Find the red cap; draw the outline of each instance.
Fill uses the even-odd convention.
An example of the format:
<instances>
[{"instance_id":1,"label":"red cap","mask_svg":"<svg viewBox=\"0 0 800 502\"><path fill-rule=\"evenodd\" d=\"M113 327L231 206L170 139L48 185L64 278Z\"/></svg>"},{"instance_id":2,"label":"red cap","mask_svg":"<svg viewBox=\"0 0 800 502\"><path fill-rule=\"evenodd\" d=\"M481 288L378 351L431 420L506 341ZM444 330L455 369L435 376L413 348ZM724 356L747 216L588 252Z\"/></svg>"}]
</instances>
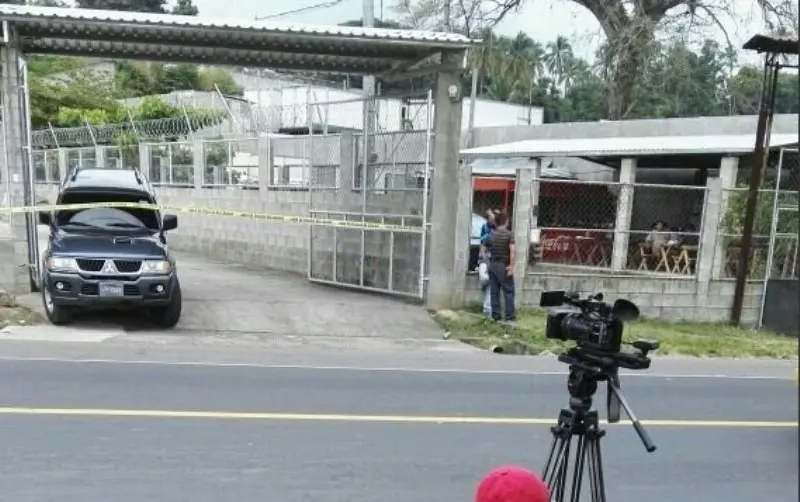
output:
<instances>
[{"instance_id":1,"label":"red cap","mask_svg":"<svg viewBox=\"0 0 800 502\"><path fill-rule=\"evenodd\" d=\"M476 493L475 502L550 502L549 490L542 480L529 470L515 466L503 466L493 469L480 483Z\"/></svg>"}]
</instances>

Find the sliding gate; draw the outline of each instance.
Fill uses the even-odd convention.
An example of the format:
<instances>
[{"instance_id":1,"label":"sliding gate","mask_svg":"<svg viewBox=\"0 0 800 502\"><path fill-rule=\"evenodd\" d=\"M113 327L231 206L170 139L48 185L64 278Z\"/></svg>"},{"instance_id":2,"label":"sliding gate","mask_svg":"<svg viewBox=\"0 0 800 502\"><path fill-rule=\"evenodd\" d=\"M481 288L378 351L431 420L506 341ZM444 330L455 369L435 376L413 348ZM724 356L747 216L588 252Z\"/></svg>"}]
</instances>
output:
<instances>
[{"instance_id":1,"label":"sliding gate","mask_svg":"<svg viewBox=\"0 0 800 502\"><path fill-rule=\"evenodd\" d=\"M331 141L331 135L323 133L310 134L308 140L310 171L309 217L336 220L340 225L310 224L308 277L310 281L364 290L422 299L425 291L432 140L432 97L429 91L423 98L376 98L370 101L353 101L350 110L363 112L363 126L359 130L336 133L337 141ZM343 103L326 103L309 106L309 130L318 130L319 115L329 122L323 130L328 131L333 128L335 118L320 109L333 104L340 110L344 108Z\"/></svg>"},{"instance_id":2,"label":"sliding gate","mask_svg":"<svg viewBox=\"0 0 800 502\"><path fill-rule=\"evenodd\" d=\"M776 176L775 191L759 211L767 214L771 224L766 267L766 274L762 302L760 324L772 330L794 336L798 336L800 329L800 316L797 311L800 300L800 234L800 155L797 149L783 149L780 153Z\"/></svg>"}]
</instances>

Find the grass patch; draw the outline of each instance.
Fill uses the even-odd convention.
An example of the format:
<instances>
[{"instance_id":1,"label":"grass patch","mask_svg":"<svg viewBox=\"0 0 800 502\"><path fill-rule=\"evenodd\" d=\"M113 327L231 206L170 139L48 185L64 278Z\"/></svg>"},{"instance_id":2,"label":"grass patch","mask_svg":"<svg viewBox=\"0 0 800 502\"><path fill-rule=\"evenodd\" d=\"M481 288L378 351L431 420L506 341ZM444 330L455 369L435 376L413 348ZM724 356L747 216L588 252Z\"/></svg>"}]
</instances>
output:
<instances>
[{"instance_id":1,"label":"grass patch","mask_svg":"<svg viewBox=\"0 0 800 502\"><path fill-rule=\"evenodd\" d=\"M659 340L662 346L653 354L662 355L682 355L702 357L736 357L794 359L798 358L798 339L763 330L749 331L719 323L680 322L672 323L648 319L641 319L627 324L624 333L624 340L630 342L639 338ZM440 311L432 314L435 321L454 338L484 349L500 347L504 353L527 354L540 354L544 352L559 352L574 344L546 338L544 333L546 316L543 309L521 309L518 313L518 319L514 326L487 320L478 311Z\"/></svg>"},{"instance_id":2,"label":"grass patch","mask_svg":"<svg viewBox=\"0 0 800 502\"><path fill-rule=\"evenodd\" d=\"M12 297L5 293L0 293L0 330L10 325L33 325L41 323L44 321L43 317L39 314L27 308L21 306L15 303Z\"/></svg>"}]
</instances>

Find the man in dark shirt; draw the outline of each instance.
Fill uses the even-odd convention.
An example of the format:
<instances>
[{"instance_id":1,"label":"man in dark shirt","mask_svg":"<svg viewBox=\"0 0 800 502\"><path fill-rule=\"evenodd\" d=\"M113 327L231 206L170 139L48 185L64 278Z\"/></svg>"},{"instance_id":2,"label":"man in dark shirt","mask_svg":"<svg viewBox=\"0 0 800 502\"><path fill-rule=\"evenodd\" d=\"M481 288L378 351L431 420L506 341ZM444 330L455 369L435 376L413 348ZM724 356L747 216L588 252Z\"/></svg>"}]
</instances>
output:
<instances>
[{"instance_id":1,"label":"man in dark shirt","mask_svg":"<svg viewBox=\"0 0 800 502\"><path fill-rule=\"evenodd\" d=\"M508 229L508 218L506 214L500 213L495 216L496 227L481 247L481 256L488 264L489 282L491 301L492 318L498 321L502 319L509 321L515 320L515 289L513 273L513 267L516 252L514 234ZM505 315L501 317L500 300L500 293L502 289L504 299Z\"/></svg>"}]
</instances>

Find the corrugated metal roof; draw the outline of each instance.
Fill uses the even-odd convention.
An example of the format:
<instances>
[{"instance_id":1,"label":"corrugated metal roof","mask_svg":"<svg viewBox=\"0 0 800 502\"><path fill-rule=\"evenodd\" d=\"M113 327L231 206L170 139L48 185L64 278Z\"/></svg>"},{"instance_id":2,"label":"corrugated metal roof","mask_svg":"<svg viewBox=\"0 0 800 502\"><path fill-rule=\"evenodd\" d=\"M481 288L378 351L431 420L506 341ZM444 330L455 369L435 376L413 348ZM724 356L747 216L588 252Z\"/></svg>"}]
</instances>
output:
<instances>
[{"instance_id":1,"label":"corrugated metal roof","mask_svg":"<svg viewBox=\"0 0 800 502\"><path fill-rule=\"evenodd\" d=\"M211 18L198 16L188 16L102 10L32 6L21 6L1 5L0 10L0 19L15 22L35 21L40 22L45 20L96 23L123 24L140 24L146 26L225 29L256 32L278 35L296 35L325 38L343 38L378 41L403 44L422 44L426 46L456 49L469 47L472 43L470 39L459 34L406 30L317 25L292 24L242 19Z\"/></svg>"},{"instance_id":2,"label":"corrugated metal roof","mask_svg":"<svg viewBox=\"0 0 800 502\"><path fill-rule=\"evenodd\" d=\"M465 158L510 157L630 157L717 154L745 154L754 152L755 134L746 135L709 135L687 136L633 137L559 139L545 139L527 140L461 150L461 156ZM776 147L798 144L798 134L773 134L770 139L771 146Z\"/></svg>"},{"instance_id":3,"label":"corrugated metal roof","mask_svg":"<svg viewBox=\"0 0 800 502\"><path fill-rule=\"evenodd\" d=\"M800 41L796 35L774 35L756 34L743 45L743 49L750 50L754 50L760 53L764 52L780 54L790 54L797 55L800 51Z\"/></svg>"}]
</instances>

